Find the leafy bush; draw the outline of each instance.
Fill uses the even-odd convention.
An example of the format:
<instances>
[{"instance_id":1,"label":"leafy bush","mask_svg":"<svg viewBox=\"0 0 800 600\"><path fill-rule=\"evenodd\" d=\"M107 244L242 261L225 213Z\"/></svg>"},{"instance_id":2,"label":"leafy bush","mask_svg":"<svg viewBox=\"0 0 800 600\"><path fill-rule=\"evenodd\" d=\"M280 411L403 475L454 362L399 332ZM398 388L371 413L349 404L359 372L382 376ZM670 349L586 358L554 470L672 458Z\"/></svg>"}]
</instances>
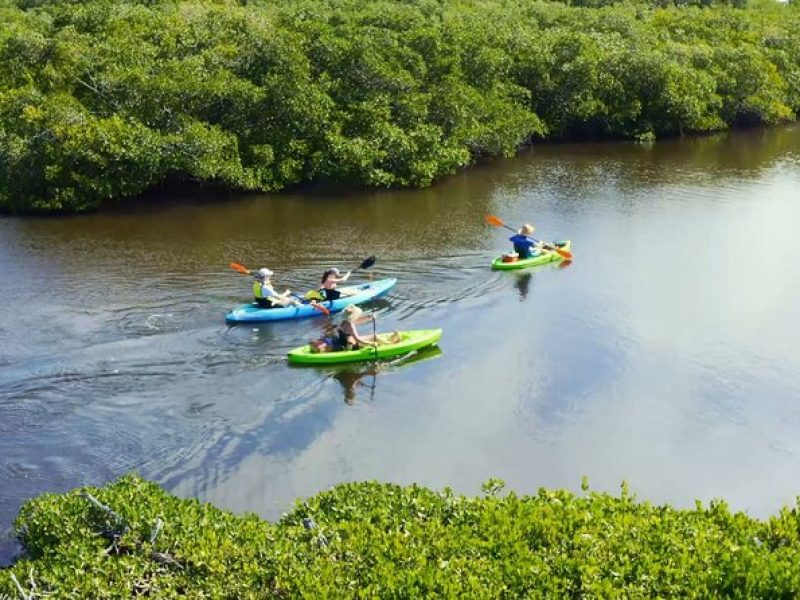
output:
<instances>
[{"instance_id":1,"label":"leafy bush","mask_svg":"<svg viewBox=\"0 0 800 600\"><path fill-rule=\"evenodd\" d=\"M568 492L542 490L535 496L501 495L502 482L488 481L483 498L469 498L422 488L373 483L343 484L301 503L274 525L252 515L236 516L195 500L180 500L135 476L127 476L102 489L43 496L25 504L16 523L28 555L0 575L0 596L18 594L12 573L25 592L54 593L56 597L212 597L216 598L313 597L527 597L531 596L652 597L796 597L800 592L800 512L788 508L764 522L730 511L722 501L685 511L638 502L624 488L619 498L597 493L576 496Z\"/></svg>"},{"instance_id":2,"label":"leafy bush","mask_svg":"<svg viewBox=\"0 0 800 600\"><path fill-rule=\"evenodd\" d=\"M480 158L509 155L536 138L594 135L636 139L715 130L739 124L769 124L793 119L800 108L800 13L794 4L763 3L743 10L708 0L624 2L587 0L593 8L536 0L461 0L453 3L430 0L280 0L268 3L227 0L0 0L0 211L84 211L120 197L134 196L168 179L210 182L241 190L275 191L307 182L333 182L356 186L424 186Z\"/></svg>"}]
</instances>

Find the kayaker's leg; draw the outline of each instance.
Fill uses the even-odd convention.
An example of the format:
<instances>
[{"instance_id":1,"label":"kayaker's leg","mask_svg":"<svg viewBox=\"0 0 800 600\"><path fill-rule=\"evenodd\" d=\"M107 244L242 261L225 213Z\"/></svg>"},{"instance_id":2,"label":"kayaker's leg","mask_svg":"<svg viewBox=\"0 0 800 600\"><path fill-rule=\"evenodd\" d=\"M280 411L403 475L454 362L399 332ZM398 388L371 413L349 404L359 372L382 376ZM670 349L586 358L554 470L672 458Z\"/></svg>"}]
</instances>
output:
<instances>
[{"instance_id":1,"label":"kayaker's leg","mask_svg":"<svg viewBox=\"0 0 800 600\"><path fill-rule=\"evenodd\" d=\"M388 343L392 344L397 343L401 341L401 337L399 331L394 331L383 339L382 340L380 336L383 334L379 334L376 336L371 335L373 334L363 336L362 335L363 339L369 342L376 342L379 344L383 344Z\"/></svg>"},{"instance_id":2,"label":"kayaker's leg","mask_svg":"<svg viewBox=\"0 0 800 600\"><path fill-rule=\"evenodd\" d=\"M258 306L259 308L264 309L269 309L274 308L274 306L270 301L265 298L254 298L255 302Z\"/></svg>"},{"instance_id":3,"label":"kayaker's leg","mask_svg":"<svg viewBox=\"0 0 800 600\"><path fill-rule=\"evenodd\" d=\"M302 304L300 300L292 296L287 296L285 297L280 297L276 298L276 302L278 306L285 307Z\"/></svg>"}]
</instances>

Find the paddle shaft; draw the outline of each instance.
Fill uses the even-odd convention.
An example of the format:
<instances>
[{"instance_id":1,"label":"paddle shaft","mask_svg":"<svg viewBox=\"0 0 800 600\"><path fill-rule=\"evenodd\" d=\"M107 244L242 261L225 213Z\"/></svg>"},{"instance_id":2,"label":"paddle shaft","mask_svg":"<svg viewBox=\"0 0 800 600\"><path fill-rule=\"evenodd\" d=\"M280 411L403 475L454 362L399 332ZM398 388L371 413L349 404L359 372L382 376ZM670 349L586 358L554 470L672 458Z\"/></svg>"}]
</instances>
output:
<instances>
[{"instance_id":1,"label":"paddle shaft","mask_svg":"<svg viewBox=\"0 0 800 600\"><path fill-rule=\"evenodd\" d=\"M378 356L378 340L376 330L375 312L374 301L371 302L372 314L373 340L375 344L374 348L375 352L375 359L377 362Z\"/></svg>"}]
</instances>

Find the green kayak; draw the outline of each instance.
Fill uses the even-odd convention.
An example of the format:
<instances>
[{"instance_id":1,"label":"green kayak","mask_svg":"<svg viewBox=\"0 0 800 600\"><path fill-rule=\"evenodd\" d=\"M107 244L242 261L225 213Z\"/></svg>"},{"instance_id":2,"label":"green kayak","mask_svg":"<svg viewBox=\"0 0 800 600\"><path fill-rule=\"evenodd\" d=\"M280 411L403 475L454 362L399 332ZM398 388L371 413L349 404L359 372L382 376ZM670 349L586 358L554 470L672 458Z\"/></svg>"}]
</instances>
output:
<instances>
[{"instance_id":1,"label":"green kayak","mask_svg":"<svg viewBox=\"0 0 800 600\"><path fill-rule=\"evenodd\" d=\"M400 341L396 343L388 343L388 339L392 334L382 334L378 336L379 340L385 340L376 348L368 347L350 351L312 352L310 345L295 348L288 353L289 363L308 364L327 364L373 360L393 357L436 344L442 336L442 329L432 329L430 330L417 330L400 332Z\"/></svg>"},{"instance_id":2,"label":"green kayak","mask_svg":"<svg viewBox=\"0 0 800 600\"><path fill-rule=\"evenodd\" d=\"M496 270L509 270L522 269L539 265L555 261L563 260L563 257L553 251L549 251L532 257L528 259L524 259L511 262L503 262L502 256L495 259L492 263L492 268ZM565 250L570 250L571 246L571 240L552 242L556 246Z\"/></svg>"}]
</instances>

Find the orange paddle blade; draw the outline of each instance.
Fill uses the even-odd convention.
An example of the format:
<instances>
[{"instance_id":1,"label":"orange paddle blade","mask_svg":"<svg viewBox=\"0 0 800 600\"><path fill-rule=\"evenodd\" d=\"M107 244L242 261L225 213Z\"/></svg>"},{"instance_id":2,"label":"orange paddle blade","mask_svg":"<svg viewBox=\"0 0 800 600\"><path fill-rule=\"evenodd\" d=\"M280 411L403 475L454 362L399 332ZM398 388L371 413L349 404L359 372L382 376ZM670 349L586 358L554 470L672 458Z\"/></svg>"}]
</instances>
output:
<instances>
[{"instance_id":1,"label":"orange paddle blade","mask_svg":"<svg viewBox=\"0 0 800 600\"><path fill-rule=\"evenodd\" d=\"M249 275L251 274L249 270L244 266L240 264L235 262L228 263L230 268L239 272L245 275Z\"/></svg>"},{"instance_id":2,"label":"orange paddle blade","mask_svg":"<svg viewBox=\"0 0 800 600\"><path fill-rule=\"evenodd\" d=\"M571 252L556 247L556 250L555 248L556 253L563 257L567 259L571 259L573 256Z\"/></svg>"},{"instance_id":3,"label":"orange paddle blade","mask_svg":"<svg viewBox=\"0 0 800 600\"><path fill-rule=\"evenodd\" d=\"M486 223L492 225L497 226L501 227L506 225L498 216L487 214L484 218Z\"/></svg>"}]
</instances>

